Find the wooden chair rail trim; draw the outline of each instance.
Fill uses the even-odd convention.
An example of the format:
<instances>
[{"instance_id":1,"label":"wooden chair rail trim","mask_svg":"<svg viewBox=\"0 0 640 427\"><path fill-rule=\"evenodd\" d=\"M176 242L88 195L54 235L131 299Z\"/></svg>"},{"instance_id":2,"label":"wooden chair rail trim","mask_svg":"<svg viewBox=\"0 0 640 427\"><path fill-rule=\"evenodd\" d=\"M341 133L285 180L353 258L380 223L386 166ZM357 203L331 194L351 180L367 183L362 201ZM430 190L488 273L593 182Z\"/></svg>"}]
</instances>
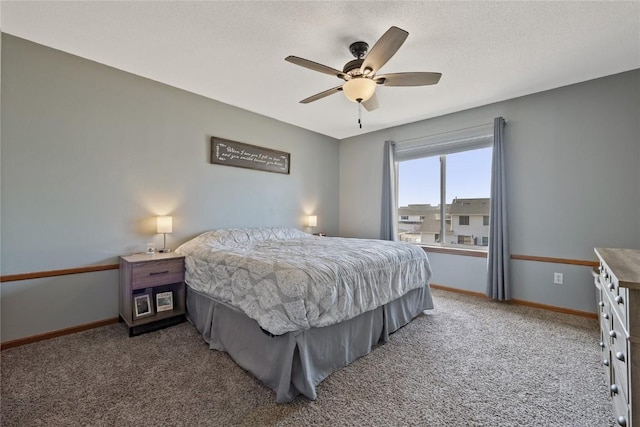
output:
<instances>
[{"instance_id":1,"label":"wooden chair rail trim","mask_svg":"<svg viewBox=\"0 0 640 427\"><path fill-rule=\"evenodd\" d=\"M0 276L0 282L9 282L33 279L52 277L66 275L78 274L101 271L119 269L119 264L109 264L105 265L91 266L75 268L56 270L44 271Z\"/></svg>"},{"instance_id":2,"label":"wooden chair rail trim","mask_svg":"<svg viewBox=\"0 0 640 427\"><path fill-rule=\"evenodd\" d=\"M540 262L551 263L555 263L573 265L579 265L584 266L595 267L599 266L599 262L595 261L584 260L570 259L561 258L545 257L538 256L520 255L511 255L511 259L520 260Z\"/></svg>"},{"instance_id":3,"label":"wooden chair rail trim","mask_svg":"<svg viewBox=\"0 0 640 427\"><path fill-rule=\"evenodd\" d=\"M49 332L27 337L4 342L0 343L0 350L4 351L4 350L49 339L71 334L108 325L118 323L119 318L117 317L107 319L76 326Z\"/></svg>"}]
</instances>

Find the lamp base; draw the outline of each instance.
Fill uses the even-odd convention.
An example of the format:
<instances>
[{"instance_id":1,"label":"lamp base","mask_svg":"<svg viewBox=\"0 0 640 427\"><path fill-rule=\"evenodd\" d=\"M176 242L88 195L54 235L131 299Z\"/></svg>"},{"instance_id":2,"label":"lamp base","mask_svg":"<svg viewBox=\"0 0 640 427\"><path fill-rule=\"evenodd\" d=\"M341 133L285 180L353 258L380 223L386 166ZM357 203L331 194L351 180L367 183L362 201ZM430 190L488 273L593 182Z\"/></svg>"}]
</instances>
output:
<instances>
[{"instance_id":1,"label":"lamp base","mask_svg":"<svg viewBox=\"0 0 640 427\"><path fill-rule=\"evenodd\" d=\"M158 250L159 253L170 253L171 251L172 250L167 248L163 248Z\"/></svg>"}]
</instances>

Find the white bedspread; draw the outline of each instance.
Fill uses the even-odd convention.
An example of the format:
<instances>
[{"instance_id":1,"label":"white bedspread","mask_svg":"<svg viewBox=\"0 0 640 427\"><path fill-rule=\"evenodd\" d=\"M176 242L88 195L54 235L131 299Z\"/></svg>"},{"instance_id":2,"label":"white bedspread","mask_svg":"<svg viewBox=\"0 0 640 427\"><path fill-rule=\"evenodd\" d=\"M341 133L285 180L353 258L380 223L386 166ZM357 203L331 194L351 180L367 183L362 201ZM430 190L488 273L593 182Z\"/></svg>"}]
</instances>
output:
<instances>
[{"instance_id":1,"label":"white bedspread","mask_svg":"<svg viewBox=\"0 0 640 427\"><path fill-rule=\"evenodd\" d=\"M426 254L420 247L407 243L364 239L321 237L311 235L292 228L256 228L252 229L229 229L206 232L180 246L176 252L186 257L186 282L192 288L206 293L241 310L249 317L257 321L262 328L275 335L334 324L354 317L398 298L411 290L426 285L431 276L431 270Z\"/></svg>"}]
</instances>

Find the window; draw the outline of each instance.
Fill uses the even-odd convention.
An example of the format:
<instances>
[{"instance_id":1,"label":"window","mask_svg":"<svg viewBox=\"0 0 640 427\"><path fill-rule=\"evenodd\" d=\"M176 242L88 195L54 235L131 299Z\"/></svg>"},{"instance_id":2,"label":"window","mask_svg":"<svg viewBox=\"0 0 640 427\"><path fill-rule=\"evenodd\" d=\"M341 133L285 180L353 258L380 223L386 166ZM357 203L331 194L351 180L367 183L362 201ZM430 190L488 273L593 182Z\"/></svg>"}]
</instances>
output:
<instances>
[{"instance_id":1,"label":"window","mask_svg":"<svg viewBox=\"0 0 640 427\"><path fill-rule=\"evenodd\" d=\"M418 212L422 221L416 228L411 230L411 241L424 244L432 244L486 250L488 245L488 228L489 221L492 148L485 143L481 148L473 147L463 151L456 149L446 153L439 152L435 155L405 159L397 148L398 171L397 180L398 207L410 207ZM400 240L410 240L402 237L407 230L399 227Z\"/></svg>"},{"instance_id":2,"label":"window","mask_svg":"<svg viewBox=\"0 0 640 427\"><path fill-rule=\"evenodd\" d=\"M458 244L463 244L470 245L473 243L472 240L472 236L460 235L458 235Z\"/></svg>"}]
</instances>

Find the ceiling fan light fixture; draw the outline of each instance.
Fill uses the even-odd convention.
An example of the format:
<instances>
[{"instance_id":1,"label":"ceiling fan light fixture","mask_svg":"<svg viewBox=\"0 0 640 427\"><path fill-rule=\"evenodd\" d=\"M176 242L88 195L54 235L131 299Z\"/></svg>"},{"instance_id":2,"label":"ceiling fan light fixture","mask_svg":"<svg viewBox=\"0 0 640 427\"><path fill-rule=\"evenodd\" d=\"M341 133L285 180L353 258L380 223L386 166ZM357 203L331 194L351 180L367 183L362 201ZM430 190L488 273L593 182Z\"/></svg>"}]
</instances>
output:
<instances>
[{"instance_id":1,"label":"ceiling fan light fixture","mask_svg":"<svg viewBox=\"0 0 640 427\"><path fill-rule=\"evenodd\" d=\"M370 99L375 92L376 84L372 79L363 77L358 77L349 80L344 83L342 87L345 95L351 102L364 102Z\"/></svg>"}]
</instances>

